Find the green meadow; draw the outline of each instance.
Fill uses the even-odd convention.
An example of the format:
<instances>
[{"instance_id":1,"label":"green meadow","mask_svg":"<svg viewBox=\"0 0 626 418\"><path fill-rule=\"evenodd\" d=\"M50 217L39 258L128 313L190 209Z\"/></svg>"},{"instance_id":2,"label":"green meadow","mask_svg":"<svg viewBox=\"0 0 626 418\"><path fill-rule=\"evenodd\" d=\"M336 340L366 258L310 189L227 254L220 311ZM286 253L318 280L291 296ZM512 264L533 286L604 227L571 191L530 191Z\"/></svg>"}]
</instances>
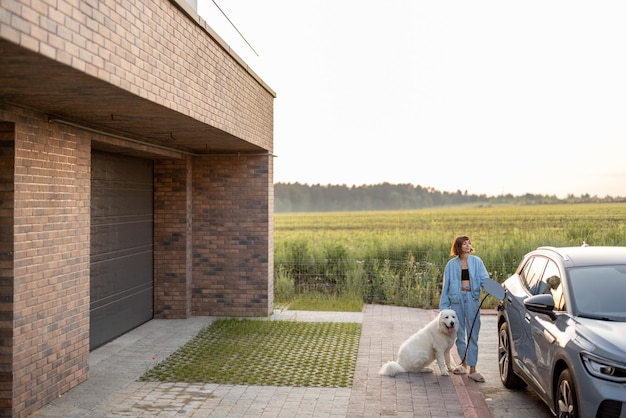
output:
<instances>
[{"instance_id":1,"label":"green meadow","mask_svg":"<svg viewBox=\"0 0 626 418\"><path fill-rule=\"evenodd\" d=\"M304 295L325 300L336 298L367 303L379 303L413 307L432 308L438 305L444 266L450 258L450 247L455 236L463 234L470 236L476 255L482 258L492 278L501 282L514 272L523 255L540 246L578 246L585 242L591 245L626 245L626 203L602 203L529 206L462 207L404 211L288 213L275 213L274 257L275 275L275 300L279 303L292 303ZM490 295L483 307L496 306Z\"/></svg>"}]
</instances>

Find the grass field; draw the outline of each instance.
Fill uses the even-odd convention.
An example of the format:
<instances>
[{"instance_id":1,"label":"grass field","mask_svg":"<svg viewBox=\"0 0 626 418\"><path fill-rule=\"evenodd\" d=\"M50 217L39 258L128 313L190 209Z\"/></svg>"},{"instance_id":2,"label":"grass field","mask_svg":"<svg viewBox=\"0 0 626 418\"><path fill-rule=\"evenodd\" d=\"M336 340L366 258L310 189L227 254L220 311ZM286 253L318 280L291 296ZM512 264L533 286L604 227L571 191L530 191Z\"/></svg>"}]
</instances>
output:
<instances>
[{"instance_id":1,"label":"grass field","mask_svg":"<svg viewBox=\"0 0 626 418\"><path fill-rule=\"evenodd\" d=\"M581 204L497 207L464 207L406 211L275 214L275 298L279 301L287 301L304 292L321 294L358 296L368 303L385 303L416 307L437 307L445 263L450 259L449 252L452 241L456 235L465 234L470 236L477 255L482 258L492 278L501 282L512 273L525 253L540 246L580 246L584 241L591 245L626 245L626 203L605 203L601 204Z\"/></svg>"}]
</instances>

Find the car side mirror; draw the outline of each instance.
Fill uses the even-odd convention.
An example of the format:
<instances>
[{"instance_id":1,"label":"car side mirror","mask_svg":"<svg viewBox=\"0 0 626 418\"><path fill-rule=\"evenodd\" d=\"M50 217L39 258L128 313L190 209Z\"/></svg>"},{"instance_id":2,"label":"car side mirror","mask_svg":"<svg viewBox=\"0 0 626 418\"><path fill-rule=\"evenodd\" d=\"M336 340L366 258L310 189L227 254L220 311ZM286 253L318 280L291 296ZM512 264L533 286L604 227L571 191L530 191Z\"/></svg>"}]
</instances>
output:
<instances>
[{"instance_id":1,"label":"car side mirror","mask_svg":"<svg viewBox=\"0 0 626 418\"><path fill-rule=\"evenodd\" d=\"M540 294L533 296L529 297L524 300L524 305L529 311L542 314L548 315L552 320L556 320L556 315L554 311L555 306L553 297L549 294Z\"/></svg>"}]
</instances>

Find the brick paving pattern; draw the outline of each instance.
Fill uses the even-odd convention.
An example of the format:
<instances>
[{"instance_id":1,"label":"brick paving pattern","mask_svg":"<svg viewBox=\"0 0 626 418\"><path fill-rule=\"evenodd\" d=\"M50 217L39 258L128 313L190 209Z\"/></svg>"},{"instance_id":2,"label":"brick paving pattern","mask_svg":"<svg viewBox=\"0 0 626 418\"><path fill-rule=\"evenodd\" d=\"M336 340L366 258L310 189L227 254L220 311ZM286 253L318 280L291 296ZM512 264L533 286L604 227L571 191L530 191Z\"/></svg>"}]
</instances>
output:
<instances>
[{"instance_id":1,"label":"brick paving pattern","mask_svg":"<svg viewBox=\"0 0 626 418\"><path fill-rule=\"evenodd\" d=\"M212 322L215 317L195 317L184 320L153 320L91 353L89 380L30 416L55 418L94 417L98 418L133 417L326 417L330 418L385 417L466 417L470 418L527 416L548 417L549 413L539 400L526 391L504 391L497 375L495 315L484 315L478 368L485 376L488 382L478 385L465 376L440 376L437 368L434 373L410 373L388 378L377 374L383 362L394 358L401 343L437 315L437 311L393 306L367 305L362 313L285 311L273 314L271 320L362 322L363 326L355 374L352 388L318 388L232 385L217 384L138 382L138 378L151 364L152 357L163 359L194 336L201 329ZM459 357L453 352L453 363L459 363ZM483 393L499 395L485 397Z\"/></svg>"}]
</instances>

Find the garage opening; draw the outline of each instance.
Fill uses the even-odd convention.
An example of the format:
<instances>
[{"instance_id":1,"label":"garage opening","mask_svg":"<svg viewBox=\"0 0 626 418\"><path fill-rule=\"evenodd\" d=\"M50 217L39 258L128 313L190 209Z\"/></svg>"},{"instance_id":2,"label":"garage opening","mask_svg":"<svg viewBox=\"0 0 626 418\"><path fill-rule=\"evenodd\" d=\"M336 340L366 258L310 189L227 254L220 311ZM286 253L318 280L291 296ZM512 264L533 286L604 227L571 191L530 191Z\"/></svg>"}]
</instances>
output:
<instances>
[{"instance_id":1,"label":"garage opening","mask_svg":"<svg viewBox=\"0 0 626 418\"><path fill-rule=\"evenodd\" d=\"M93 350L153 318L153 164L151 160L97 151L93 151L91 169L91 245L90 268L90 349Z\"/></svg>"}]
</instances>

